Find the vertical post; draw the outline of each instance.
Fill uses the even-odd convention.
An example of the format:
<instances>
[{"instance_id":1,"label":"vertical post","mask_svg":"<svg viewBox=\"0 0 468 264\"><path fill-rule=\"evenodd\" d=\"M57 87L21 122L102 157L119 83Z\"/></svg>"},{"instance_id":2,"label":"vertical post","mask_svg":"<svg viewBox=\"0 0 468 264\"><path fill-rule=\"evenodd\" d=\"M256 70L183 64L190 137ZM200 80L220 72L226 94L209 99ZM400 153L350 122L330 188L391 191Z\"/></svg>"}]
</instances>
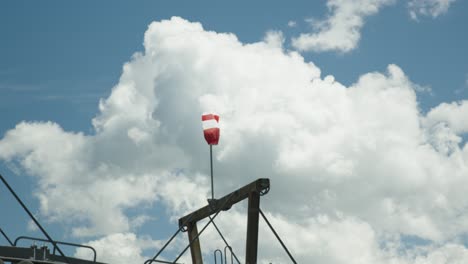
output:
<instances>
[{"instance_id":1,"label":"vertical post","mask_svg":"<svg viewBox=\"0 0 468 264\"><path fill-rule=\"evenodd\" d=\"M190 248L191 253L192 261L193 264L203 264L200 243L199 239L197 237L191 245ZM189 222L191 223L187 224L188 229L188 233L189 243L198 235L198 231L197 227L196 222Z\"/></svg>"},{"instance_id":2,"label":"vertical post","mask_svg":"<svg viewBox=\"0 0 468 264\"><path fill-rule=\"evenodd\" d=\"M212 200L214 200L214 191L213 174L213 166L212 149L212 145L210 145L210 160L211 182L211 188Z\"/></svg>"},{"instance_id":3,"label":"vertical post","mask_svg":"<svg viewBox=\"0 0 468 264\"><path fill-rule=\"evenodd\" d=\"M245 264L256 264L257 262L258 237L259 215L260 196L258 192L254 191L255 192L250 192L248 200L248 209L247 230L246 253L246 259Z\"/></svg>"}]
</instances>

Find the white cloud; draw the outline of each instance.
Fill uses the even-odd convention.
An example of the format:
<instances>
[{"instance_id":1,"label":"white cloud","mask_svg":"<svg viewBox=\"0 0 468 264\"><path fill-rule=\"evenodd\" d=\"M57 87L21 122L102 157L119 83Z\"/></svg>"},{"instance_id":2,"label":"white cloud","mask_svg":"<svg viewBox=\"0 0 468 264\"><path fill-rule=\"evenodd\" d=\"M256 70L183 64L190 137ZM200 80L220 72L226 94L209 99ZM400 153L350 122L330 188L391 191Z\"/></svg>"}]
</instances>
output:
<instances>
[{"instance_id":1,"label":"white cloud","mask_svg":"<svg viewBox=\"0 0 468 264\"><path fill-rule=\"evenodd\" d=\"M134 233L115 233L94 241L90 241L87 245L93 247L97 252L97 261L109 263L143 263L147 259L142 254L143 249L162 247L162 242L154 241L148 238L138 238ZM93 260L93 252L86 248L78 248L75 254L76 257L88 260Z\"/></svg>"},{"instance_id":2,"label":"white cloud","mask_svg":"<svg viewBox=\"0 0 468 264\"><path fill-rule=\"evenodd\" d=\"M348 52L356 48L359 42L361 35L361 30L367 17L374 15L384 6L395 2L392 0L361 0L357 1L341 0L327 0L327 6L330 13L326 19L317 21L313 20L311 21L314 31L310 33L301 34L299 37L292 40L292 45L299 50L304 51L313 51L317 52L330 51Z\"/></svg>"},{"instance_id":3,"label":"white cloud","mask_svg":"<svg viewBox=\"0 0 468 264\"><path fill-rule=\"evenodd\" d=\"M456 0L410 0L408 3L409 12L412 19L417 20L419 16L429 16L435 18L446 13L450 7Z\"/></svg>"},{"instance_id":4,"label":"white cloud","mask_svg":"<svg viewBox=\"0 0 468 264\"><path fill-rule=\"evenodd\" d=\"M33 220L29 220L31 221L28 221L27 225L27 229L30 231L38 231L39 229L36 224L35 224Z\"/></svg>"},{"instance_id":5,"label":"white cloud","mask_svg":"<svg viewBox=\"0 0 468 264\"><path fill-rule=\"evenodd\" d=\"M274 47L281 48L282 48L284 41L284 37L282 32L280 31L268 31L265 36L264 38L264 42L269 45Z\"/></svg>"},{"instance_id":6,"label":"white cloud","mask_svg":"<svg viewBox=\"0 0 468 264\"><path fill-rule=\"evenodd\" d=\"M288 24L287 23L288 27L296 27L297 26L297 22L295 21L291 21L293 20L287 22L289 23Z\"/></svg>"},{"instance_id":7,"label":"white cloud","mask_svg":"<svg viewBox=\"0 0 468 264\"><path fill-rule=\"evenodd\" d=\"M309 33L303 33L298 37L292 39L292 46L301 51L312 51L316 52L335 51L346 53L352 51L358 46L361 36L361 30L365 23L366 18L376 14L384 7L395 3L395 0L361 0L357 1L341 0L327 0L327 7L329 11L327 18L323 20L311 19L306 20L311 24L313 31ZM446 13L450 6L457 0L410 0L408 3L408 9L412 19L417 20L419 16L430 16L435 18ZM287 24L291 27L297 25L291 21Z\"/></svg>"},{"instance_id":8,"label":"white cloud","mask_svg":"<svg viewBox=\"0 0 468 264\"><path fill-rule=\"evenodd\" d=\"M445 123L455 134L459 134L468 133L468 100L463 100L463 101L448 103L443 103L438 106L434 108L427 114L426 123L427 126L433 126L439 123Z\"/></svg>"},{"instance_id":9,"label":"white cloud","mask_svg":"<svg viewBox=\"0 0 468 264\"><path fill-rule=\"evenodd\" d=\"M155 201L163 191L159 191L158 187L165 188L168 183L162 183L165 177L171 177L172 181L177 182L184 176L172 176L169 172L156 168L170 158L171 148L163 145L140 145L128 134L126 128L117 129L113 131L99 133L94 136L64 132L58 125L50 122L44 123L23 123L17 125L15 129L8 132L0 143L0 157L20 166L30 174L38 177L39 186L42 191L36 194L40 201L42 213L48 216L51 220L64 221L72 221L66 219L73 219L83 224L74 227L72 233L76 236L85 236L110 233L129 230L129 219L123 213L124 209ZM155 156L156 146L162 152ZM184 208L185 204L175 204L180 208ZM155 161L157 165L150 165ZM196 183L192 181L187 185Z\"/></svg>"},{"instance_id":10,"label":"white cloud","mask_svg":"<svg viewBox=\"0 0 468 264\"><path fill-rule=\"evenodd\" d=\"M464 104L442 104L425 116L419 112L415 86L397 65L389 65L386 73L374 72L364 74L351 87L345 87L332 76L321 77L319 68L296 53L284 51L274 34L266 41L248 44L240 43L235 35L205 31L200 24L175 18L152 23L145 34L144 53L137 53L124 66L122 76L109 97L100 101L100 111L93 120L95 135L67 132L54 123L23 122L8 132L0 142L0 158L25 170L40 183L37 192L43 216L71 225L74 236L104 236L93 241L113 263L128 263L128 259L140 259L145 246L134 241L146 240L131 233L148 218L143 209L156 204L164 206L171 221L192 209L204 205L208 196L208 148L202 136L200 114L208 109L221 115L221 141L215 148L215 189L218 196L260 177L271 177L272 191L262 199L262 207L301 263L380 263L384 264L429 263L452 263L468 261L467 249L454 241L468 231L468 203L465 198L468 188L468 145L452 144L466 129L456 122L464 120ZM237 226L225 234L242 253L246 209L239 205L218 220L222 230ZM287 261L272 237L262 240L262 263ZM425 247L405 247L404 236L414 236L429 241ZM210 254L217 245L212 230L202 239L204 251ZM105 247L110 240L130 248L117 256ZM444 120L447 128L435 129L428 120ZM357 13L373 14L381 5L381 1L363 11ZM143 211L135 215L126 215L127 208L139 208ZM269 236L263 225L262 238ZM450 146L449 151L439 146Z\"/></svg>"}]
</instances>

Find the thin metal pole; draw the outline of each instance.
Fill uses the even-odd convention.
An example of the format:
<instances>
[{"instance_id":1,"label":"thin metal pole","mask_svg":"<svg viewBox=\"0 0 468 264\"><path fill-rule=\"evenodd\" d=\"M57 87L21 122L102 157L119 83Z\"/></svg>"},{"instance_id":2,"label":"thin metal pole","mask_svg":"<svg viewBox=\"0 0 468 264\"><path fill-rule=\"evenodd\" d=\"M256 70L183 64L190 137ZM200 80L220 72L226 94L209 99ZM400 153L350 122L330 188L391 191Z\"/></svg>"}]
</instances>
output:
<instances>
[{"instance_id":1,"label":"thin metal pole","mask_svg":"<svg viewBox=\"0 0 468 264\"><path fill-rule=\"evenodd\" d=\"M214 252L214 256L215 264L217 264L217 256L216 258L217 254L216 254L218 251L221 259L221 263L219 264L223 264L223 258L222 251L220 249L216 249Z\"/></svg>"},{"instance_id":2,"label":"thin metal pole","mask_svg":"<svg viewBox=\"0 0 468 264\"><path fill-rule=\"evenodd\" d=\"M213 174L213 166L212 149L212 145L210 145L210 159L211 175L211 190L212 198L214 201L214 191Z\"/></svg>"},{"instance_id":3,"label":"thin metal pole","mask_svg":"<svg viewBox=\"0 0 468 264\"><path fill-rule=\"evenodd\" d=\"M261 215L276 237L292 261L293 263L297 264L297 263L285 245L270 223L260 208L259 211Z\"/></svg>"},{"instance_id":4,"label":"thin metal pole","mask_svg":"<svg viewBox=\"0 0 468 264\"><path fill-rule=\"evenodd\" d=\"M8 183L0 173L0 178L4 184L22 207L42 232L53 245L59 252L66 262L67 263L71 263L62 251L55 242L48 234L45 230L36 219L26 206L14 191Z\"/></svg>"},{"instance_id":5,"label":"thin metal pole","mask_svg":"<svg viewBox=\"0 0 468 264\"><path fill-rule=\"evenodd\" d=\"M227 258L227 252L226 250L228 247L231 253L231 264L235 263L234 262L234 254L231 247L229 246L225 246L224 250L225 264L227 264L228 263ZM237 257L236 259L238 262L240 264L239 260L237 260Z\"/></svg>"}]
</instances>

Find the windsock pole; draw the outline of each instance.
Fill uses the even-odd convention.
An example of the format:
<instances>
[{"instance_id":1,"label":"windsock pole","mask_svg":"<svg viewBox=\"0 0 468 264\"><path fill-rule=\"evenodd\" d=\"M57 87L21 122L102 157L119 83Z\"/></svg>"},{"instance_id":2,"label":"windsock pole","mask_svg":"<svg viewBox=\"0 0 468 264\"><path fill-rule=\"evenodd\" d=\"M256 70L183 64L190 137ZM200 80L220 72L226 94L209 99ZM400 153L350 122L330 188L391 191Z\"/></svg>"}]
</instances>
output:
<instances>
[{"instance_id":1,"label":"windsock pole","mask_svg":"<svg viewBox=\"0 0 468 264\"><path fill-rule=\"evenodd\" d=\"M210 145L210 160L211 176L211 190L212 198L214 201L214 188L213 171L213 166L212 149L212 145Z\"/></svg>"},{"instance_id":2,"label":"windsock pole","mask_svg":"<svg viewBox=\"0 0 468 264\"><path fill-rule=\"evenodd\" d=\"M219 139L220 135L219 120L219 115L211 113L203 113L202 116L202 121L204 136L206 141L210 147L210 157L211 191L211 200L214 200L214 187L213 166L213 153L212 146L218 144Z\"/></svg>"}]
</instances>

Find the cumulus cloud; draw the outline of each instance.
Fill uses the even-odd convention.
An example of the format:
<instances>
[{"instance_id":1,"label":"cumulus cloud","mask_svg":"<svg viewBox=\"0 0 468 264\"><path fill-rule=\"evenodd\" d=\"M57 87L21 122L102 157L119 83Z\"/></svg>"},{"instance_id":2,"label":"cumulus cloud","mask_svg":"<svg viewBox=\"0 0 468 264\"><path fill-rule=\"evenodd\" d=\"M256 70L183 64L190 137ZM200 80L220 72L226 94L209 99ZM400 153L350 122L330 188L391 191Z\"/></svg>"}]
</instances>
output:
<instances>
[{"instance_id":1,"label":"cumulus cloud","mask_svg":"<svg viewBox=\"0 0 468 264\"><path fill-rule=\"evenodd\" d=\"M143 263L147 259L142 255L144 249L158 247L162 247L161 243L154 241L149 238L144 238L138 239L134 233L116 233L93 241L89 241L88 245L93 247L97 253L97 261L101 261L104 260L109 263ZM75 257L89 260L93 260L94 255L93 252L86 248L80 248L75 252Z\"/></svg>"},{"instance_id":2,"label":"cumulus cloud","mask_svg":"<svg viewBox=\"0 0 468 264\"><path fill-rule=\"evenodd\" d=\"M280 31L272 31L272 30L267 32L264 38L264 42L274 47L281 48L282 48L284 41L284 37L282 32Z\"/></svg>"},{"instance_id":3,"label":"cumulus cloud","mask_svg":"<svg viewBox=\"0 0 468 264\"><path fill-rule=\"evenodd\" d=\"M426 119L429 124L432 125L435 123L445 122L457 134L468 133L468 100L461 100L463 101L448 103L443 103L431 110L428 114Z\"/></svg>"},{"instance_id":4,"label":"cumulus cloud","mask_svg":"<svg viewBox=\"0 0 468 264\"><path fill-rule=\"evenodd\" d=\"M317 52L330 51L348 52L356 48L359 42L361 35L361 30L367 17L374 15L383 7L396 2L392 0L361 0L357 1L339 0L328 0L327 3L329 14L327 18L323 20L311 20L311 24L313 28L313 33L305 33L292 40L292 45L299 50L304 51L313 51Z\"/></svg>"},{"instance_id":5,"label":"cumulus cloud","mask_svg":"<svg viewBox=\"0 0 468 264\"><path fill-rule=\"evenodd\" d=\"M450 7L456 0L410 0L408 3L408 7L410 15L412 19L417 20L419 16L429 16L435 18L446 13Z\"/></svg>"},{"instance_id":6,"label":"cumulus cloud","mask_svg":"<svg viewBox=\"0 0 468 264\"><path fill-rule=\"evenodd\" d=\"M221 115L221 141L215 148L215 180L217 197L260 177L271 177L272 191L262 199L262 207L301 263L454 263L468 261L467 249L458 239L468 231L468 203L465 198L468 188L468 146L456 140L465 133L465 102L440 105L425 115L419 111L415 86L398 65L389 65L385 72L365 73L347 88L332 76L322 77L319 68L296 52L286 51L281 47L281 34L271 32L261 43L241 43L234 34L205 31L201 24L174 17L150 25L145 34L143 52L136 53L124 66L120 80L107 98L101 100L98 113L92 122L96 132L90 135L65 131L57 124L50 122L21 122L0 140L0 158L12 166L21 168L37 179L41 214L53 221L69 223L73 235L93 239L90 243L104 251L104 259L116 263L129 263L130 256L141 261L143 249L158 246L156 242L138 234L138 226L149 218L145 209L157 204L166 208L166 216L173 221L190 210L205 205L209 192L208 148L202 136L200 113L214 110ZM219 218L219 224L242 256L244 244L245 206L239 205ZM286 262L286 257L262 224L261 239L261 263ZM344 9L334 2L329 7L337 13L343 13L361 24L363 16L375 13L386 1L365 1L358 11L351 3ZM219 241L212 229L202 236L203 250L210 256ZM112 242L128 246L124 253L115 255L105 246ZM427 241L426 245L416 247L406 245L405 236ZM125 212L138 207L137 213L130 215Z\"/></svg>"},{"instance_id":7,"label":"cumulus cloud","mask_svg":"<svg viewBox=\"0 0 468 264\"><path fill-rule=\"evenodd\" d=\"M327 0L327 7L329 11L328 17L322 20L312 19L308 19L312 28L312 32L302 34L298 37L292 39L292 46L300 51L312 51L316 52L335 51L346 53L352 51L358 46L361 36L361 30L365 23L366 18L377 14L383 7L394 4L396 0L361 0L357 1L339 0ZM446 13L450 7L456 0L410 0L407 4L411 19L418 20L418 16L428 16L435 18ZM287 24L291 27L297 25L291 21Z\"/></svg>"}]
</instances>

